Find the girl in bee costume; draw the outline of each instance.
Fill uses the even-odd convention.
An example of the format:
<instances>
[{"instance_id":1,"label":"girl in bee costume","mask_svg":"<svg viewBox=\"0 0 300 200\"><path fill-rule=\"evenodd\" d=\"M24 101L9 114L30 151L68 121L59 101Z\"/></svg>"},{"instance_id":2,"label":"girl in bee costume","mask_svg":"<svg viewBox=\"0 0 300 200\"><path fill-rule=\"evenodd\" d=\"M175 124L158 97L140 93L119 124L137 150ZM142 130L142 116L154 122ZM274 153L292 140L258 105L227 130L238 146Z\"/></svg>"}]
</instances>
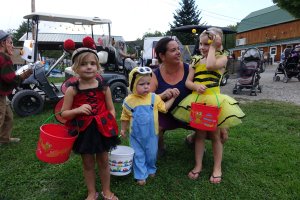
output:
<instances>
[{"instance_id":1,"label":"girl in bee costume","mask_svg":"<svg viewBox=\"0 0 300 200\"><path fill-rule=\"evenodd\" d=\"M195 167L189 172L188 177L191 179L197 179L202 169L202 160L205 147L205 142L206 134L211 134L214 159L214 165L210 180L211 183L220 183L222 178L221 161L222 163L223 145L220 136L220 128L228 128L240 124L244 114L238 105L238 102L232 98L226 95L220 94L220 81L227 62L227 56L221 52L222 46L222 30L213 27L200 33L200 41L199 48L202 56L194 56L190 66L189 73L185 86L194 91L180 102L176 108L172 112L173 116L179 120L188 123L190 122L190 115L191 103L194 102L202 103L208 105L219 106L221 110L218 120L218 130L209 132L202 130L196 130L195 145Z\"/></svg>"}]
</instances>

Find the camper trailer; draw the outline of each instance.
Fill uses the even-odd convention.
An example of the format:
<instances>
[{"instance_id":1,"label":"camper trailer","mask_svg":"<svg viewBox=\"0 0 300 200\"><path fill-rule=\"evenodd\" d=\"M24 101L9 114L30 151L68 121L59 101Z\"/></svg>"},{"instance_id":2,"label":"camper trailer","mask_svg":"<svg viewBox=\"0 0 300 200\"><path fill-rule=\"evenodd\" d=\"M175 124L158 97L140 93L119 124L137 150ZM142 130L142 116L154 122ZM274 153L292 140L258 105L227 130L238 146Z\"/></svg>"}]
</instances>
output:
<instances>
[{"instance_id":1,"label":"camper trailer","mask_svg":"<svg viewBox=\"0 0 300 200\"><path fill-rule=\"evenodd\" d=\"M143 61L144 65L148 66L150 65L154 65L156 60L155 49L156 43L161 39L165 37L146 37L144 38L143 53ZM191 55L185 56L184 51L184 47L182 44L176 36L168 36L171 37L179 43L180 49L182 54L182 58L184 62L188 62L190 61L186 59L189 59Z\"/></svg>"}]
</instances>

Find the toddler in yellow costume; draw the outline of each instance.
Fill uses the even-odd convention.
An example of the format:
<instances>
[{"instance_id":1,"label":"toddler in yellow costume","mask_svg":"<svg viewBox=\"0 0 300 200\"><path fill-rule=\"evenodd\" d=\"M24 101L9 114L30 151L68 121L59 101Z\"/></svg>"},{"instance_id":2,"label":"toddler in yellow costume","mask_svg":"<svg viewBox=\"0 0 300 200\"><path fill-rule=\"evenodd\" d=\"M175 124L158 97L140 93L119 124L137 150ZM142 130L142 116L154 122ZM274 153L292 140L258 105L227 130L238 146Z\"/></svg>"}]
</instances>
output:
<instances>
[{"instance_id":1,"label":"toddler in yellow costume","mask_svg":"<svg viewBox=\"0 0 300 200\"><path fill-rule=\"evenodd\" d=\"M139 185L145 185L147 177L154 177L157 169L156 164L158 145L158 134L159 130L158 117L158 112L166 113L173 103L177 95L164 102L160 97L160 96L150 92L150 84L152 76L152 70L148 67L136 67L129 73L129 86L132 93L125 98L123 104L121 118L121 134L124 138L126 135L126 130L129 129L130 135L130 146L134 149L133 168L134 177Z\"/></svg>"},{"instance_id":2,"label":"toddler in yellow costume","mask_svg":"<svg viewBox=\"0 0 300 200\"><path fill-rule=\"evenodd\" d=\"M211 134L214 159L214 164L213 171L210 178L210 183L220 183L222 178L221 161L222 163L223 145L220 136L220 128L228 128L240 124L242 119L245 115L238 105L238 102L229 96L220 94L220 81L225 69L227 61L227 56L221 52L222 48L222 38L223 34L221 29L211 27L200 34L200 40L199 49L202 55L200 56L193 57L189 70L189 74L186 82L186 86L193 91L193 92L180 102L178 106L172 111L173 116L179 120L188 123L190 122L190 115L191 103L194 102L202 103L208 105L219 106L221 110L218 120L218 130L209 132L202 130L196 130L195 143L195 165L188 175L190 179L197 179L202 169L202 160L205 147L205 142L206 134Z\"/></svg>"}]
</instances>

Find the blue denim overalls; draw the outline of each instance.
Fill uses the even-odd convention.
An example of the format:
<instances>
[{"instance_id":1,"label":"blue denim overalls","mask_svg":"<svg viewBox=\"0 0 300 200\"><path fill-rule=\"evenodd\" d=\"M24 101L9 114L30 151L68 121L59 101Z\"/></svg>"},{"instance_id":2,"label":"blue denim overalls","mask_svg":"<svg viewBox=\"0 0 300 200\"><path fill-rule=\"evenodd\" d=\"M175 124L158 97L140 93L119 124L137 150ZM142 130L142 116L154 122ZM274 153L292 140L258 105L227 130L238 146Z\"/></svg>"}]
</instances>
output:
<instances>
[{"instance_id":1,"label":"blue denim overalls","mask_svg":"<svg viewBox=\"0 0 300 200\"><path fill-rule=\"evenodd\" d=\"M153 111L155 96L152 92L151 99L151 105L140 105L133 108L133 109L124 102L124 106L132 112L132 124L130 138L130 146L134 149L135 153L134 152L133 166L134 178L138 180L144 180L151 174L156 174L156 165L158 145L158 135L156 135L155 131L154 116Z\"/></svg>"}]
</instances>

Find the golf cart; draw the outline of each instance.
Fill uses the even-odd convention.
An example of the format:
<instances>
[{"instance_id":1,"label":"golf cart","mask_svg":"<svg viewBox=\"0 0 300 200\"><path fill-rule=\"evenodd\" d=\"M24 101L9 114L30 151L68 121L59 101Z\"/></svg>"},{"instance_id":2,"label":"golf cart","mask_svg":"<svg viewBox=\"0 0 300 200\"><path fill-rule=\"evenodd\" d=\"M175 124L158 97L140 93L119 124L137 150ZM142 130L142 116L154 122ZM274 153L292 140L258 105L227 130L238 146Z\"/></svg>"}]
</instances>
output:
<instances>
[{"instance_id":1,"label":"golf cart","mask_svg":"<svg viewBox=\"0 0 300 200\"><path fill-rule=\"evenodd\" d=\"M97 17L88 17L70 16L50 13L39 13L35 12L23 17L28 20L28 28L30 22L35 28L34 39L28 31L20 40L20 41L24 40L23 54L22 58L26 60L28 64L23 66L16 71L17 75L28 68L33 68L33 74L28 78L22 82L20 86L15 89L10 97L12 108L19 116L27 116L39 113L43 110L44 102L47 101L52 101L56 102L64 96L59 85L49 82L48 78L51 72L65 59L71 56L71 52L62 48L63 42L68 39L73 39L77 47L84 37L88 35L92 37L96 41L102 41L102 46L97 46L98 55L101 55L101 65L105 68L115 68L117 67L114 60L114 53L109 48L111 37L110 29L111 21L107 19L101 19ZM46 41L39 32L39 23L44 22L58 22L60 27L62 23L74 24L74 26L91 27L91 34L86 33L87 30L84 27L85 34L78 35L70 34L56 34L57 38L52 39L57 43L50 46L58 45L56 49L60 46L63 53L53 65L46 71L43 62L38 59L41 48ZM128 93L127 87L128 83L127 79L122 72L122 68L115 70L117 72L105 72L102 75L105 80L110 86L112 93L113 102L122 102ZM103 33L96 38L95 39L94 30L98 25L100 31L107 30L107 34ZM65 73L68 79L72 74ZM73 35L74 38L65 38Z\"/></svg>"},{"instance_id":2,"label":"golf cart","mask_svg":"<svg viewBox=\"0 0 300 200\"><path fill-rule=\"evenodd\" d=\"M213 26L199 25L184 25L186 26L182 26L171 29L172 32L179 32L195 34L199 34L205 30ZM226 44L226 34L233 34L237 32L227 27L218 27L216 28L220 28L223 32L224 36L225 34L224 41L225 39L224 43ZM226 70L222 77L220 84L221 86L225 86L227 83L229 76L229 74L227 70ZM199 47L198 44L196 44L193 52L198 52L197 49ZM198 41L197 39L197 43L199 43ZM217 26L214 26L215 27Z\"/></svg>"}]
</instances>

